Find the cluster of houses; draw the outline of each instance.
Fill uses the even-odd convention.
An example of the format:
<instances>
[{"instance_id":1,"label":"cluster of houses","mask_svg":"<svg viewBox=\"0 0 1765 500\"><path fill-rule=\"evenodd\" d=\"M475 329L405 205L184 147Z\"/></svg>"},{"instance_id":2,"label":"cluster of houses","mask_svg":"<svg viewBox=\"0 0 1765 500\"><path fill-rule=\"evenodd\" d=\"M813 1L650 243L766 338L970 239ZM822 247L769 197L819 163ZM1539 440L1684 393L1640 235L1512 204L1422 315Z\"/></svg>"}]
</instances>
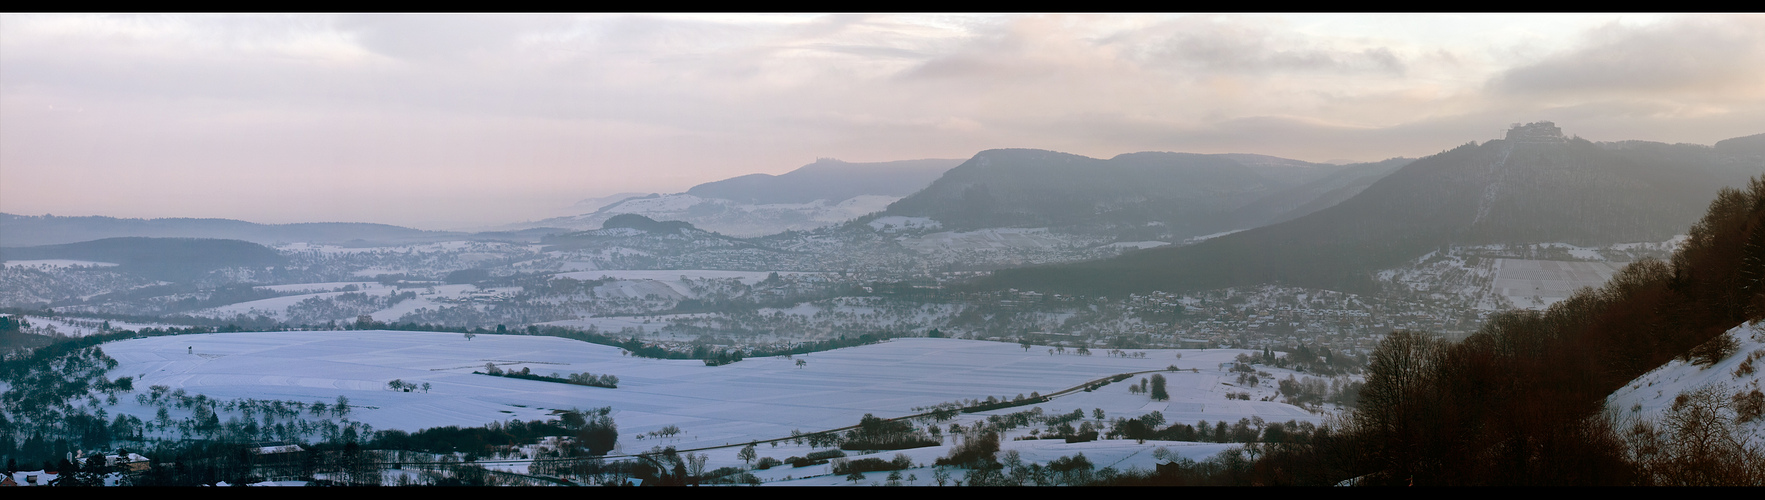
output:
<instances>
[{"instance_id":1,"label":"cluster of houses","mask_svg":"<svg viewBox=\"0 0 1765 500\"><path fill-rule=\"evenodd\" d=\"M306 451L298 445L259 446L250 450L256 457L253 461L257 475L273 481L297 479L299 467ZM110 473L104 478L104 486L116 486L123 476L146 472L151 466L150 460L145 456L122 449L109 452L100 452ZM52 486L64 471L45 470L30 471L9 471L0 478L0 487L27 486ZM84 463L90 459L91 453L79 455L70 454L69 462Z\"/></svg>"},{"instance_id":2,"label":"cluster of houses","mask_svg":"<svg viewBox=\"0 0 1765 500\"><path fill-rule=\"evenodd\" d=\"M145 471L150 465L148 458L139 454L120 449L113 452L103 454L106 466L115 472L105 479L106 485L115 485L118 475ZM61 471L38 470L34 471L10 471L4 476L0 476L0 487L21 486L45 486L50 485L61 476ZM89 459L89 455L69 456L70 460L82 463Z\"/></svg>"}]
</instances>

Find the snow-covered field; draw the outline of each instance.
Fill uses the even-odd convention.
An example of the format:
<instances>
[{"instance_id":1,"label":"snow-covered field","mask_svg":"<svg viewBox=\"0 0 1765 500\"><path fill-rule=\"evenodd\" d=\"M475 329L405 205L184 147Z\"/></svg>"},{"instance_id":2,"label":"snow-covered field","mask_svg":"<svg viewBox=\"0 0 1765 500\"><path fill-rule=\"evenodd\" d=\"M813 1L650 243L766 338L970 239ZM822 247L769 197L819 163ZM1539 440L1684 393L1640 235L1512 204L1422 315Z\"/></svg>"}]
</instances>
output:
<instances>
[{"instance_id":1,"label":"snow-covered field","mask_svg":"<svg viewBox=\"0 0 1765 500\"><path fill-rule=\"evenodd\" d=\"M764 272L708 270L598 270L560 273L555 277L583 280L594 280L610 278L615 280L596 287L594 291L601 297L632 298L642 298L652 295L671 300L697 298L699 293L693 290L693 284L681 278L692 280L722 280L735 279L746 285L753 285L766 279L772 273ZM780 276L797 276L817 273L795 272L780 272Z\"/></svg>"},{"instance_id":2,"label":"snow-covered field","mask_svg":"<svg viewBox=\"0 0 1765 500\"><path fill-rule=\"evenodd\" d=\"M329 291L325 292L286 296L235 303L189 313L194 316L211 317L231 317L239 314L254 315L260 314L281 320L287 308L308 299L321 299L332 298L349 292ZM384 289L377 290L370 288L359 292L377 295L386 295L396 293L396 289L389 287L381 287Z\"/></svg>"},{"instance_id":3,"label":"snow-covered field","mask_svg":"<svg viewBox=\"0 0 1765 500\"><path fill-rule=\"evenodd\" d=\"M561 273L556 276L582 280L590 280L604 278L612 278L624 280L653 280L679 282L682 276L692 279L740 279L744 284L752 285L766 279L770 273L766 272L710 270L593 270L587 271ZM781 276L813 274L817 273L793 272L779 272Z\"/></svg>"},{"instance_id":4,"label":"snow-covered field","mask_svg":"<svg viewBox=\"0 0 1765 500\"><path fill-rule=\"evenodd\" d=\"M1135 242L1120 242L1104 245L1100 248L1131 249L1145 249L1168 245L1171 243L1160 241L1137 241Z\"/></svg>"},{"instance_id":5,"label":"snow-covered field","mask_svg":"<svg viewBox=\"0 0 1765 500\"><path fill-rule=\"evenodd\" d=\"M1505 296L1517 307L1542 310L1552 304L1566 299L1582 287L1600 287L1613 275L1620 271L1625 263L1559 261L1512 259L1497 259L1497 272L1493 286L1497 295Z\"/></svg>"},{"instance_id":6,"label":"snow-covered field","mask_svg":"<svg viewBox=\"0 0 1765 500\"><path fill-rule=\"evenodd\" d=\"M96 319L81 319L57 316L23 315L5 315L18 319L22 318L31 325L31 333L48 335L52 333L72 337L79 337L103 332L104 325L108 323L111 330L138 330L146 328L166 328L183 326L163 323L149 323L131 322L119 320L111 321Z\"/></svg>"},{"instance_id":7,"label":"snow-covered field","mask_svg":"<svg viewBox=\"0 0 1765 500\"><path fill-rule=\"evenodd\" d=\"M380 286L377 282L367 281L350 281L347 282L305 283L258 286L254 288L279 292L327 292L343 288L352 284L360 288L369 288Z\"/></svg>"},{"instance_id":8,"label":"snow-covered field","mask_svg":"<svg viewBox=\"0 0 1765 500\"><path fill-rule=\"evenodd\" d=\"M1051 233L1045 228L990 228L967 232L956 232L950 231L934 233L919 237L901 239L899 244L922 253L941 251L1010 250L1024 248L1056 248L1069 246L1079 243L1075 240Z\"/></svg>"},{"instance_id":9,"label":"snow-covered field","mask_svg":"<svg viewBox=\"0 0 1765 500\"><path fill-rule=\"evenodd\" d=\"M967 399L1051 393L1115 374L1178 366L1186 371L1166 374L1172 401L1154 402L1115 383L1093 392L1077 392L1040 405L1047 412L1102 409L1111 419L1162 411L1167 422L1228 421L1257 417L1273 422L1322 420L1320 416L1281 402L1228 400L1227 392L1249 391L1255 399L1273 395L1274 389L1232 387L1233 375L1219 369L1243 350L1147 350L1144 358L1050 354L1045 349L998 342L915 338L798 356L794 359L759 358L711 368L696 360L660 360L622 356L620 349L557 338L508 335L479 335L469 340L462 334L380 331L209 334L146 338L106 344L105 351L120 362L110 376L136 376L138 389L158 384L219 399L248 398L330 402L344 395L358 408L351 417L379 429L416 429L448 425L476 426L494 421L547 419L554 409L613 407L624 452L642 451L658 444L688 449L786 437L794 430L811 432L853 425L866 413L887 418L912 414L911 408ZM1100 467L1116 462L1150 469L1152 449L1161 443L1179 455L1203 458L1229 446L1120 441L1069 444L1052 441L1007 441L1005 445L1039 461L1082 451ZM530 368L538 374L585 372L618 376L620 388L610 389L475 375L488 362L507 369ZM154 408L126 400L111 411L151 419ZM393 379L433 386L429 392L394 392L385 385ZM675 425L685 432L677 438L640 440L637 435ZM910 451L916 462L928 463L947 452L947 446ZM714 464L734 465L735 447L709 451ZM762 447L762 456L788 457L792 446Z\"/></svg>"},{"instance_id":10,"label":"snow-covered field","mask_svg":"<svg viewBox=\"0 0 1765 500\"><path fill-rule=\"evenodd\" d=\"M869 222L868 226L878 231L890 233L911 229L934 229L943 227L941 223L933 219L926 217L888 216L884 216Z\"/></svg>"},{"instance_id":11,"label":"snow-covered field","mask_svg":"<svg viewBox=\"0 0 1765 500\"><path fill-rule=\"evenodd\" d=\"M45 269L52 268L63 268L74 267L78 268L91 267L113 267L119 265L115 263L64 259L43 259L41 260L9 260L0 265L7 267L21 267Z\"/></svg>"},{"instance_id":12,"label":"snow-covered field","mask_svg":"<svg viewBox=\"0 0 1765 500\"><path fill-rule=\"evenodd\" d=\"M682 315L649 315L647 316L599 316L539 323L537 324L583 329L593 328L603 332L617 332L625 328L642 328L652 331L660 329L667 325L669 321Z\"/></svg>"},{"instance_id":13,"label":"snow-covered field","mask_svg":"<svg viewBox=\"0 0 1765 500\"><path fill-rule=\"evenodd\" d=\"M1155 456L1155 450L1162 447L1168 451L1171 459L1185 458L1199 462L1239 445L1234 444L1155 441L1107 440L1068 444L1058 440L1003 441L1000 455L1016 450L1025 463L1047 463L1059 458L1082 454L1098 469L1112 467L1119 471L1134 469L1151 472L1161 460ZM767 470L750 471L769 486L833 486L870 485L885 482L889 472L870 472L862 482L851 481L844 475L832 475L832 464L795 468L785 465ZM910 485L903 481L903 486L935 486L933 462L949 454L951 444L900 451L848 457L891 459L897 453L905 454L917 465L927 465L899 471L903 477L911 475L918 478ZM801 456L810 451L805 447L781 446L777 448L760 447L756 450L760 456L783 458L787 456ZM733 458L735 450L714 450L708 454L712 465L740 465L742 461ZM946 469L955 480L965 480L968 469Z\"/></svg>"},{"instance_id":14,"label":"snow-covered field","mask_svg":"<svg viewBox=\"0 0 1765 500\"><path fill-rule=\"evenodd\" d=\"M1243 229L1227 231L1205 235L1188 238L1184 240L1184 244L1190 244L1197 243L1211 239L1220 237L1243 231Z\"/></svg>"},{"instance_id":15,"label":"snow-covered field","mask_svg":"<svg viewBox=\"0 0 1765 500\"><path fill-rule=\"evenodd\" d=\"M289 308L310 299L330 299L349 293L356 293L374 296L390 296L409 291L417 294L416 299L399 302L390 307L369 313L376 321L395 321L407 314L422 308L437 309L448 305L442 301L458 300L475 295L513 294L520 292L520 287L481 288L468 284L437 285L421 288L401 288L373 282L338 282L331 283L291 284L258 287L278 291L310 291L315 292L235 303L188 313L195 316L226 318L242 314L249 316L261 315L280 320L287 320ZM354 320L352 315L327 319L343 321ZM355 285L355 290L345 291L344 286Z\"/></svg>"}]
</instances>

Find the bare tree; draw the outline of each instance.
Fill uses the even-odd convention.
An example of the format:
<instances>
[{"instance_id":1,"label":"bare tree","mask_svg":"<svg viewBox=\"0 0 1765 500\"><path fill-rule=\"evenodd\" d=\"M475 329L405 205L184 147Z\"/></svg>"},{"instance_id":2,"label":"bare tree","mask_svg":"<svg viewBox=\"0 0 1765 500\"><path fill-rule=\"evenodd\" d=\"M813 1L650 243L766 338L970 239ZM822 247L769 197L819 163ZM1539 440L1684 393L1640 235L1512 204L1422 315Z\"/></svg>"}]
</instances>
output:
<instances>
[{"instance_id":1,"label":"bare tree","mask_svg":"<svg viewBox=\"0 0 1765 500\"><path fill-rule=\"evenodd\" d=\"M1401 473L1422 460L1414 455L1424 436L1431 429L1424 429L1428 415L1423 415L1429 408L1428 399L1436 396L1433 390L1434 371L1446 349L1444 340L1423 333L1400 330L1388 335L1371 355L1366 384L1361 393L1359 407L1354 415L1356 425L1374 437L1372 441L1384 447L1377 455L1386 465Z\"/></svg>"},{"instance_id":2,"label":"bare tree","mask_svg":"<svg viewBox=\"0 0 1765 500\"><path fill-rule=\"evenodd\" d=\"M751 464L757 457L757 452L753 443L750 443L738 452L737 458L742 459L746 463Z\"/></svg>"},{"instance_id":3,"label":"bare tree","mask_svg":"<svg viewBox=\"0 0 1765 500\"><path fill-rule=\"evenodd\" d=\"M703 477L708 459L708 455L702 453L698 454L693 454L689 453L685 455L690 474L695 482L699 481Z\"/></svg>"}]
</instances>

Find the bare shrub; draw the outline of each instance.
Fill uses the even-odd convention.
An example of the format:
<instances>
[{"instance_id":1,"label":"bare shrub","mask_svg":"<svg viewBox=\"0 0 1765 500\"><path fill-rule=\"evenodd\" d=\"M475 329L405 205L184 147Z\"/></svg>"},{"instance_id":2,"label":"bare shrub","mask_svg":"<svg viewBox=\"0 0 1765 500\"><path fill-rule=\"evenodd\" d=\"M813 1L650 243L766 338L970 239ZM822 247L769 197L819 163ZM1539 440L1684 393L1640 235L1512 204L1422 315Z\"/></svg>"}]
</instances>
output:
<instances>
[{"instance_id":1,"label":"bare shrub","mask_svg":"<svg viewBox=\"0 0 1765 500\"><path fill-rule=\"evenodd\" d=\"M1709 366L1713 365L1733 354L1738 350L1738 343L1729 333L1724 332L1687 352L1685 356L1690 361L1698 365Z\"/></svg>"},{"instance_id":2,"label":"bare shrub","mask_svg":"<svg viewBox=\"0 0 1765 500\"><path fill-rule=\"evenodd\" d=\"M1680 394L1663 417L1660 426L1644 421L1631 422L1624 435L1631 459L1642 471L1644 484L1668 486L1765 486L1765 451L1750 445L1739 418L1743 410L1730 402L1740 403L1749 396L1723 397L1727 390L1717 384Z\"/></svg>"},{"instance_id":3,"label":"bare shrub","mask_svg":"<svg viewBox=\"0 0 1765 500\"><path fill-rule=\"evenodd\" d=\"M1765 415L1765 395L1758 388L1748 392L1737 392L1731 399L1732 406L1736 414L1736 422L1743 424L1748 423Z\"/></svg>"},{"instance_id":4,"label":"bare shrub","mask_svg":"<svg viewBox=\"0 0 1765 500\"><path fill-rule=\"evenodd\" d=\"M1742 363L1738 365L1733 375L1737 378L1744 378L1753 374L1756 370L1755 361L1765 356L1765 350L1756 350L1749 354L1747 358Z\"/></svg>"}]
</instances>

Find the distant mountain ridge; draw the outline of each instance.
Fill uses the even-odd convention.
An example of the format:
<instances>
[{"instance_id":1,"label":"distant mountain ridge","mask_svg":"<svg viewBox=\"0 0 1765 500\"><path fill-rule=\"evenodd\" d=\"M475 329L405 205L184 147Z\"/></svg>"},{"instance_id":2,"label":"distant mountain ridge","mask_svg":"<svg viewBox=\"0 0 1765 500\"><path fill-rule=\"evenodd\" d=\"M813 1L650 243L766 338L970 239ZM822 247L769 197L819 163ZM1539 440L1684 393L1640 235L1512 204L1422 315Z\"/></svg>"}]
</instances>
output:
<instances>
[{"instance_id":1,"label":"distant mountain ridge","mask_svg":"<svg viewBox=\"0 0 1765 500\"><path fill-rule=\"evenodd\" d=\"M509 227L553 226L582 231L598 228L612 217L622 214L635 214L662 221L674 220L688 222L701 229L737 237L758 237L796 230L811 230L834 225L883 209L890 203L923 187L962 160L930 159L866 163L853 163L825 158L783 174L751 174L696 185L684 193L631 196L604 203L607 198L583 201L601 206L592 212L513 225Z\"/></svg>"},{"instance_id":2,"label":"distant mountain ridge","mask_svg":"<svg viewBox=\"0 0 1765 500\"><path fill-rule=\"evenodd\" d=\"M1765 155L1765 133L1728 139L1714 143L1714 149L1727 154L1740 155Z\"/></svg>"},{"instance_id":3,"label":"distant mountain ridge","mask_svg":"<svg viewBox=\"0 0 1765 500\"><path fill-rule=\"evenodd\" d=\"M698 230L689 223L681 221L671 221L661 222L636 214L620 214L608 219L603 225L602 229L627 228L653 233L669 233Z\"/></svg>"},{"instance_id":4,"label":"distant mountain ridge","mask_svg":"<svg viewBox=\"0 0 1765 500\"><path fill-rule=\"evenodd\" d=\"M882 216L927 217L958 230L998 227L1049 227L1078 232L1099 231L1141 233L1132 237L1178 239L1266 224L1338 190L1354 192L1410 160L1395 159L1373 164L1337 165L1319 164L1261 155L1148 152L1122 154L1106 160L1036 149L1002 149L983 151L918 192L892 204Z\"/></svg>"},{"instance_id":5,"label":"distant mountain ridge","mask_svg":"<svg viewBox=\"0 0 1765 500\"><path fill-rule=\"evenodd\" d=\"M73 243L0 249L0 258L12 260L66 259L116 263L124 270L159 279L188 280L211 270L229 267L264 267L282 265L287 260L274 250L252 242L223 239L120 237Z\"/></svg>"},{"instance_id":6,"label":"distant mountain ridge","mask_svg":"<svg viewBox=\"0 0 1765 500\"><path fill-rule=\"evenodd\" d=\"M0 247L22 247L71 243L123 237L224 239L242 240L267 245L296 242L332 244L407 244L469 239L512 240L536 240L539 236L560 230L540 228L508 232L472 233L445 231L428 231L377 223L318 223L262 224L230 219L169 218L151 219L132 219L97 216L31 216L0 214Z\"/></svg>"},{"instance_id":7,"label":"distant mountain ridge","mask_svg":"<svg viewBox=\"0 0 1765 500\"><path fill-rule=\"evenodd\" d=\"M701 229L737 237L758 237L796 230L810 230L838 224L869 213L880 211L897 198L877 195L861 195L834 204L819 200L810 203L788 204L783 203L758 205L717 198L704 198L689 194L680 193L667 195L659 194L629 198L586 214L548 219L514 226L562 227L580 231L600 227L613 217L626 214L641 215L655 220L688 222Z\"/></svg>"},{"instance_id":8,"label":"distant mountain ridge","mask_svg":"<svg viewBox=\"0 0 1765 500\"><path fill-rule=\"evenodd\" d=\"M659 257L699 252L741 252L746 251L768 253L777 252L747 241L703 230L683 221L657 221L638 214L619 214L608 219L602 228L577 232L550 235L543 238L547 251L610 252L610 257L620 261L626 266L620 268L644 269L657 264Z\"/></svg>"},{"instance_id":9,"label":"distant mountain ridge","mask_svg":"<svg viewBox=\"0 0 1765 500\"><path fill-rule=\"evenodd\" d=\"M822 200L834 203L865 195L904 197L922 189L945 172L964 162L956 159L927 159L864 163L851 163L829 158L823 158L787 173L778 175L751 174L700 184L689 189L686 193L703 198L720 198L748 204L800 204Z\"/></svg>"},{"instance_id":10,"label":"distant mountain ridge","mask_svg":"<svg viewBox=\"0 0 1765 500\"><path fill-rule=\"evenodd\" d=\"M1406 165L1338 204L1289 221L1239 232L1187 247L1150 249L1107 260L999 271L981 283L986 287L1115 294L1156 289L1178 291L1271 283L1370 292L1370 273L1449 245L1560 242L1588 245L1668 239L1698 218L1709 200L1721 187L1742 185L1765 169L1765 160L1757 155L1734 155L1712 147L1641 142L1595 143L1565 136L1553 123L1541 122L1512 128L1504 139L1468 144Z\"/></svg>"}]
</instances>

